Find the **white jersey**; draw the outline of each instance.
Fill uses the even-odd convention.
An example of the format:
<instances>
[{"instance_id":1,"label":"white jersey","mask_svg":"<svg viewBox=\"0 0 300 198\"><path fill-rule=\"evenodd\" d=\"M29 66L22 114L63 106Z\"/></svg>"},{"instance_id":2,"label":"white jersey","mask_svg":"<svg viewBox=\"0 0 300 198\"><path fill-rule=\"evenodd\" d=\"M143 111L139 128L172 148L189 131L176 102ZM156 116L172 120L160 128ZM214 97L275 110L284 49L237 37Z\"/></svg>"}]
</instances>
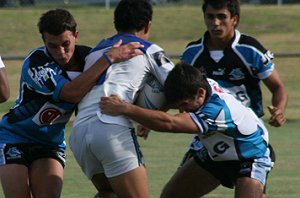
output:
<instances>
[{"instance_id":1,"label":"white jersey","mask_svg":"<svg viewBox=\"0 0 300 198\"><path fill-rule=\"evenodd\" d=\"M87 69L101 57L104 52L119 40L122 39L123 43L127 43L133 41L137 41L141 43L145 46L142 50L144 54L135 57L123 62L111 65L101 77L98 82L86 96L81 101L78 106L78 113L74 122L74 126L86 121L90 118L96 115L102 122L132 127L132 123L126 116L111 116L102 114L99 105L100 98L103 96L109 96L112 94L118 95L122 99L129 103L133 103L137 96L137 92L142 88L145 83L146 79L149 75L153 75L163 84L169 72L173 69L174 65L165 54L162 48L156 45L138 38L136 36L128 34L118 34L99 43L91 52L86 59L85 71Z\"/></svg>"},{"instance_id":2,"label":"white jersey","mask_svg":"<svg viewBox=\"0 0 300 198\"><path fill-rule=\"evenodd\" d=\"M5 67L5 66L1 58L1 55L0 57L0 69Z\"/></svg>"}]
</instances>

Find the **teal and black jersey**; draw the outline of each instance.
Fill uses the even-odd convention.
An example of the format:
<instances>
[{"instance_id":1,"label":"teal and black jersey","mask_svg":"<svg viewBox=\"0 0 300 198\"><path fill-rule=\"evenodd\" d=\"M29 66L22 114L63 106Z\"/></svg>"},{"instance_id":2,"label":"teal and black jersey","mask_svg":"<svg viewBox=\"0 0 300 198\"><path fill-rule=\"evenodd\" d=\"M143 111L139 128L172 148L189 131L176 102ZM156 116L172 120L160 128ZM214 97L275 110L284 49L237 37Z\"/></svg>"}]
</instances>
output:
<instances>
[{"instance_id":1,"label":"teal and black jersey","mask_svg":"<svg viewBox=\"0 0 300 198\"><path fill-rule=\"evenodd\" d=\"M62 70L62 69L47 52L46 47L41 47L32 51L25 60L22 67L19 96L17 99L15 104L3 118L0 124L0 144L20 144L33 143L51 146L64 150L66 146L64 136L65 126L73 112L77 104L73 104L60 100L59 96L62 88L65 84L70 81L72 77L69 76L69 71ZM75 56L82 64L82 71L85 63L85 58L88 54L91 48L84 46L76 46L75 51Z\"/></svg>"},{"instance_id":2,"label":"teal and black jersey","mask_svg":"<svg viewBox=\"0 0 300 198\"><path fill-rule=\"evenodd\" d=\"M273 54L267 50L255 39L249 36L242 34L237 30L235 30L235 35L223 51L213 52L215 51L209 51L205 44L206 40L210 35L207 31L204 36L197 41L189 43L181 57L182 61L186 62L200 69L207 74L206 76L217 81L221 86L225 88L246 106L248 106L260 117L264 115L262 103L262 96L260 84L262 80L268 77L272 72L274 68L274 63L272 62Z\"/></svg>"}]
</instances>

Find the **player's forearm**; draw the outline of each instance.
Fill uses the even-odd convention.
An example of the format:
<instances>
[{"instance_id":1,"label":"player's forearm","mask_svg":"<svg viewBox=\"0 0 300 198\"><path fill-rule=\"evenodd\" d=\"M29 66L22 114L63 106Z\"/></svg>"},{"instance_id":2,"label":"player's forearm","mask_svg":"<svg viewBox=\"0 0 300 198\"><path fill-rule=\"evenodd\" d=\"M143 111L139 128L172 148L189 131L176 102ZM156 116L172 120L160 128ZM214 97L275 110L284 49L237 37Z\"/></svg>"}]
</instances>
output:
<instances>
[{"instance_id":1,"label":"player's forearm","mask_svg":"<svg viewBox=\"0 0 300 198\"><path fill-rule=\"evenodd\" d=\"M72 81L69 82L65 84L61 91L60 96L61 99L72 103L78 103L95 84L101 75L110 65L110 63L103 57L102 57L94 63L91 67L76 78Z\"/></svg>"},{"instance_id":2,"label":"player's forearm","mask_svg":"<svg viewBox=\"0 0 300 198\"><path fill-rule=\"evenodd\" d=\"M6 73L6 70L3 68L1 68L0 71L0 103L7 101L10 95L10 92L9 85Z\"/></svg>"},{"instance_id":3,"label":"player's forearm","mask_svg":"<svg viewBox=\"0 0 300 198\"><path fill-rule=\"evenodd\" d=\"M170 124L171 122L171 115L168 114L164 112L156 110L145 109L132 104L127 103L124 109L123 114L128 117L137 122L153 130L160 131L167 131L171 130Z\"/></svg>"},{"instance_id":4,"label":"player's forearm","mask_svg":"<svg viewBox=\"0 0 300 198\"><path fill-rule=\"evenodd\" d=\"M272 100L272 104L273 106L282 110L282 112L284 112L286 108L288 100L288 95L284 87L281 87L273 93Z\"/></svg>"}]
</instances>

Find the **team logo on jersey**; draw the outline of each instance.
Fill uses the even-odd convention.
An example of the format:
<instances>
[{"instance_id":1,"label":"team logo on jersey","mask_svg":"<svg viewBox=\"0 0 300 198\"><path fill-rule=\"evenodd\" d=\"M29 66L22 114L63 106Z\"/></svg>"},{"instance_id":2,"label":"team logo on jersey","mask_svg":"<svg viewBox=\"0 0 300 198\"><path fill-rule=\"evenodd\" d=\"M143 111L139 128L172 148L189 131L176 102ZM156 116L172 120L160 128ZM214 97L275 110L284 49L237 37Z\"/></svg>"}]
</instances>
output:
<instances>
[{"instance_id":1,"label":"team logo on jersey","mask_svg":"<svg viewBox=\"0 0 300 198\"><path fill-rule=\"evenodd\" d=\"M39 125L47 125L56 123L60 123L67 122L67 121L69 118L72 111L70 111L70 113L54 104L47 102L46 102L36 115L33 117L32 121Z\"/></svg>"},{"instance_id":2,"label":"team logo on jersey","mask_svg":"<svg viewBox=\"0 0 300 198\"><path fill-rule=\"evenodd\" d=\"M216 76L223 76L225 73L225 68L218 68L218 70L217 71L213 71L212 74Z\"/></svg>"},{"instance_id":3,"label":"team logo on jersey","mask_svg":"<svg viewBox=\"0 0 300 198\"><path fill-rule=\"evenodd\" d=\"M41 66L39 66L35 68L31 68L31 70L29 70L29 74L36 84L40 87L42 87L49 79L53 79L53 77L55 74L55 72L50 68L45 65L47 67ZM55 81L53 80L52 80L53 82Z\"/></svg>"},{"instance_id":4,"label":"team logo on jersey","mask_svg":"<svg viewBox=\"0 0 300 198\"><path fill-rule=\"evenodd\" d=\"M264 64L265 65L266 65L271 62L274 57L274 54L272 52L268 51L264 54L263 59L264 60L262 60Z\"/></svg>"},{"instance_id":5,"label":"team logo on jersey","mask_svg":"<svg viewBox=\"0 0 300 198\"><path fill-rule=\"evenodd\" d=\"M218 154L222 154L226 152L226 151L230 146L223 141L219 141L221 142L216 143L213 148L216 153Z\"/></svg>"},{"instance_id":6,"label":"team logo on jersey","mask_svg":"<svg viewBox=\"0 0 300 198\"><path fill-rule=\"evenodd\" d=\"M18 147L12 147L10 148L9 148L7 152L5 154L7 159L17 159L21 158L21 154L23 154L16 148Z\"/></svg>"},{"instance_id":7,"label":"team logo on jersey","mask_svg":"<svg viewBox=\"0 0 300 198\"><path fill-rule=\"evenodd\" d=\"M236 69L232 69L232 70L229 74L230 77L228 78L231 80L240 80L245 78L245 74L241 71L241 68L234 68Z\"/></svg>"},{"instance_id":8,"label":"team logo on jersey","mask_svg":"<svg viewBox=\"0 0 300 198\"><path fill-rule=\"evenodd\" d=\"M53 123L53 121L62 115L60 111L58 109L52 108L46 108L48 109L44 109L40 114L40 115L39 119L41 124L49 124Z\"/></svg>"},{"instance_id":9,"label":"team logo on jersey","mask_svg":"<svg viewBox=\"0 0 300 198\"><path fill-rule=\"evenodd\" d=\"M163 65L171 62L167 56L166 55L164 51L161 51L157 52L153 54L152 53L153 58L158 66L162 66Z\"/></svg>"}]
</instances>

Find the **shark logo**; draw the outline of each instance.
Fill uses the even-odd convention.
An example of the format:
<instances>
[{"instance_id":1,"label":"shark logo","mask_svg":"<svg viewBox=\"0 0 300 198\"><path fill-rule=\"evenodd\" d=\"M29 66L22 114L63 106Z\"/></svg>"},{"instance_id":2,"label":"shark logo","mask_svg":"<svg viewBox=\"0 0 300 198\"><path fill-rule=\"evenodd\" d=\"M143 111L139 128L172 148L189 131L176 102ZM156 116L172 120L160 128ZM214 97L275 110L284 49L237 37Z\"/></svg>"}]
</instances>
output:
<instances>
[{"instance_id":1,"label":"shark logo","mask_svg":"<svg viewBox=\"0 0 300 198\"><path fill-rule=\"evenodd\" d=\"M229 74L230 78L230 80L240 80L245 78L245 74L241 71L241 68L237 68L233 69Z\"/></svg>"},{"instance_id":2,"label":"shark logo","mask_svg":"<svg viewBox=\"0 0 300 198\"><path fill-rule=\"evenodd\" d=\"M15 147L11 147L11 149L10 147L6 153L7 159L17 159L21 158L21 154L23 154Z\"/></svg>"}]
</instances>

